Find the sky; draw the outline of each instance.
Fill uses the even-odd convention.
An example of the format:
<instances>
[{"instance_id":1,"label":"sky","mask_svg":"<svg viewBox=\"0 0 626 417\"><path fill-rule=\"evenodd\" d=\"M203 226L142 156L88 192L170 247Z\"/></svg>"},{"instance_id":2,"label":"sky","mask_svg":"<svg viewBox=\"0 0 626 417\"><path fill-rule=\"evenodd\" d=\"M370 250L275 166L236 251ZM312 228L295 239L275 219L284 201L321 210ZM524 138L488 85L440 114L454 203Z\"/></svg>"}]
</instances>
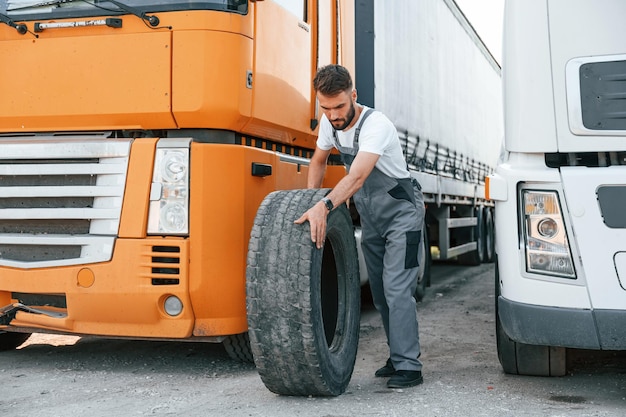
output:
<instances>
[{"instance_id":1,"label":"sky","mask_svg":"<svg viewBox=\"0 0 626 417\"><path fill-rule=\"evenodd\" d=\"M454 0L458 5L488 48L496 60L501 64L502 48L502 25L504 6L504 0Z\"/></svg>"}]
</instances>

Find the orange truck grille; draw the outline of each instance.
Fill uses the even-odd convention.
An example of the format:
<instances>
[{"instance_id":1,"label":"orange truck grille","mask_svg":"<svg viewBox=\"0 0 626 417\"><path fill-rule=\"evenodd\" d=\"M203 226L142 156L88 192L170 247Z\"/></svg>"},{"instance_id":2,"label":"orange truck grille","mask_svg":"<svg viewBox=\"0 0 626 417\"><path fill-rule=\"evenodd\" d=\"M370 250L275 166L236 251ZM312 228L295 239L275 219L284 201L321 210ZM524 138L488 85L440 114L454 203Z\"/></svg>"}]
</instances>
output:
<instances>
[{"instance_id":1,"label":"orange truck grille","mask_svg":"<svg viewBox=\"0 0 626 417\"><path fill-rule=\"evenodd\" d=\"M72 135L0 137L0 265L21 268L38 268L92 263L110 260L118 230L131 142L127 139L107 139L108 133L97 134Z\"/></svg>"}]
</instances>

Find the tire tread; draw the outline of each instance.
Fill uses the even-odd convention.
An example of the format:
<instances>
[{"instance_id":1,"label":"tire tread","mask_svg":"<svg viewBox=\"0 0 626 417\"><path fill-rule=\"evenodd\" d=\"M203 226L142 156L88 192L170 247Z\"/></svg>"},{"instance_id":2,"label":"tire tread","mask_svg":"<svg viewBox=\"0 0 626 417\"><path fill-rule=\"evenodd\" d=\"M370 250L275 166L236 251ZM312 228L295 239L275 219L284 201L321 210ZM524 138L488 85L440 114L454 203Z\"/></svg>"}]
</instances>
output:
<instances>
[{"instance_id":1,"label":"tire tread","mask_svg":"<svg viewBox=\"0 0 626 417\"><path fill-rule=\"evenodd\" d=\"M247 307L250 342L255 364L266 387L273 392L285 395L338 395L345 390L353 369L358 339L358 318L356 325L356 334L350 341L353 345L354 357L341 365L344 369L336 369L336 363L328 364L326 338L314 329L316 322L321 320L312 302L314 289L311 283L312 266L321 255L311 242L308 224L294 225L293 221L323 196L327 190L291 190L271 193L263 202L259 208L252 230L247 261ZM334 210L330 215L346 217L342 220L351 226L349 214L344 206ZM358 289L358 269L351 280L355 281ZM352 234L352 242L356 256L356 248Z\"/></svg>"}]
</instances>

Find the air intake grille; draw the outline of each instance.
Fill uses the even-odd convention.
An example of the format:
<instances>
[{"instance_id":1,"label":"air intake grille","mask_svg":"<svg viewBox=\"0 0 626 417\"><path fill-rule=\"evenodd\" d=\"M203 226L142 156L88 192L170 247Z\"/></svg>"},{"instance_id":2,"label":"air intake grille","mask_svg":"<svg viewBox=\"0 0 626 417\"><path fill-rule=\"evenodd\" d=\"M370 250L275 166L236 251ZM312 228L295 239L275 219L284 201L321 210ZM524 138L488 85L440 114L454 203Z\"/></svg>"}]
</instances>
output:
<instances>
[{"instance_id":1,"label":"air intake grille","mask_svg":"<svg viewBox=\"0 0 626 417\"><path fill-rule=\"evenodd\" d=\"M151 267L152 277L151 279L152 285L178 285L180 281L180 247L176 246L154 246L152 249L151 258L152 262Z\"/></svg>"},{"instance_id":2,"label":"air intake grille","mask_svg":"<svg viewBox=\"0 0 626 417\"><path fill-rule=\"evenodd\" d=\"M598 130L626 130L626 60L606 62L593 62L580 65L580 90L583 124L587 129Z\"/></svg>"},{"instance_id":3,"label":"air intake grille","mask_svg":"<svg viewBox=\"0 0 626 417\"><path fill-rule=\"evenodd\" d=\"M127 140L107 139L104 134L77 138L50 137L22 138L0 138L0 265L28 268L82 264L111 260L114 241L118 230L131 141Z\"/></svg>"}]
</instances>

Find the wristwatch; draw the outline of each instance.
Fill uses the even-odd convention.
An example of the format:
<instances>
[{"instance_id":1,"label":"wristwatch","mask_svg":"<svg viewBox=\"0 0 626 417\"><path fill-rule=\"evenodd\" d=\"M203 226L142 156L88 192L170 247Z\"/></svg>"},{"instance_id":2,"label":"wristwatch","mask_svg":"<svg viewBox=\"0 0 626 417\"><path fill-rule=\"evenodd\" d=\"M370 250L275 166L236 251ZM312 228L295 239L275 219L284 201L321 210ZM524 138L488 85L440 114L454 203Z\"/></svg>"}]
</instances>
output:
<instances>
[{"instance_id":1,"label":"wristwatch","mask_svg":"<svg viewBox=\"0 0 626 417\"><path fill-rule=\"evenodd\" d=\"M331 211L333 210L334 206L332 202L328 197L323 197L321 201L323 202L328 210Z\"/></svg>"}]
</instances>

